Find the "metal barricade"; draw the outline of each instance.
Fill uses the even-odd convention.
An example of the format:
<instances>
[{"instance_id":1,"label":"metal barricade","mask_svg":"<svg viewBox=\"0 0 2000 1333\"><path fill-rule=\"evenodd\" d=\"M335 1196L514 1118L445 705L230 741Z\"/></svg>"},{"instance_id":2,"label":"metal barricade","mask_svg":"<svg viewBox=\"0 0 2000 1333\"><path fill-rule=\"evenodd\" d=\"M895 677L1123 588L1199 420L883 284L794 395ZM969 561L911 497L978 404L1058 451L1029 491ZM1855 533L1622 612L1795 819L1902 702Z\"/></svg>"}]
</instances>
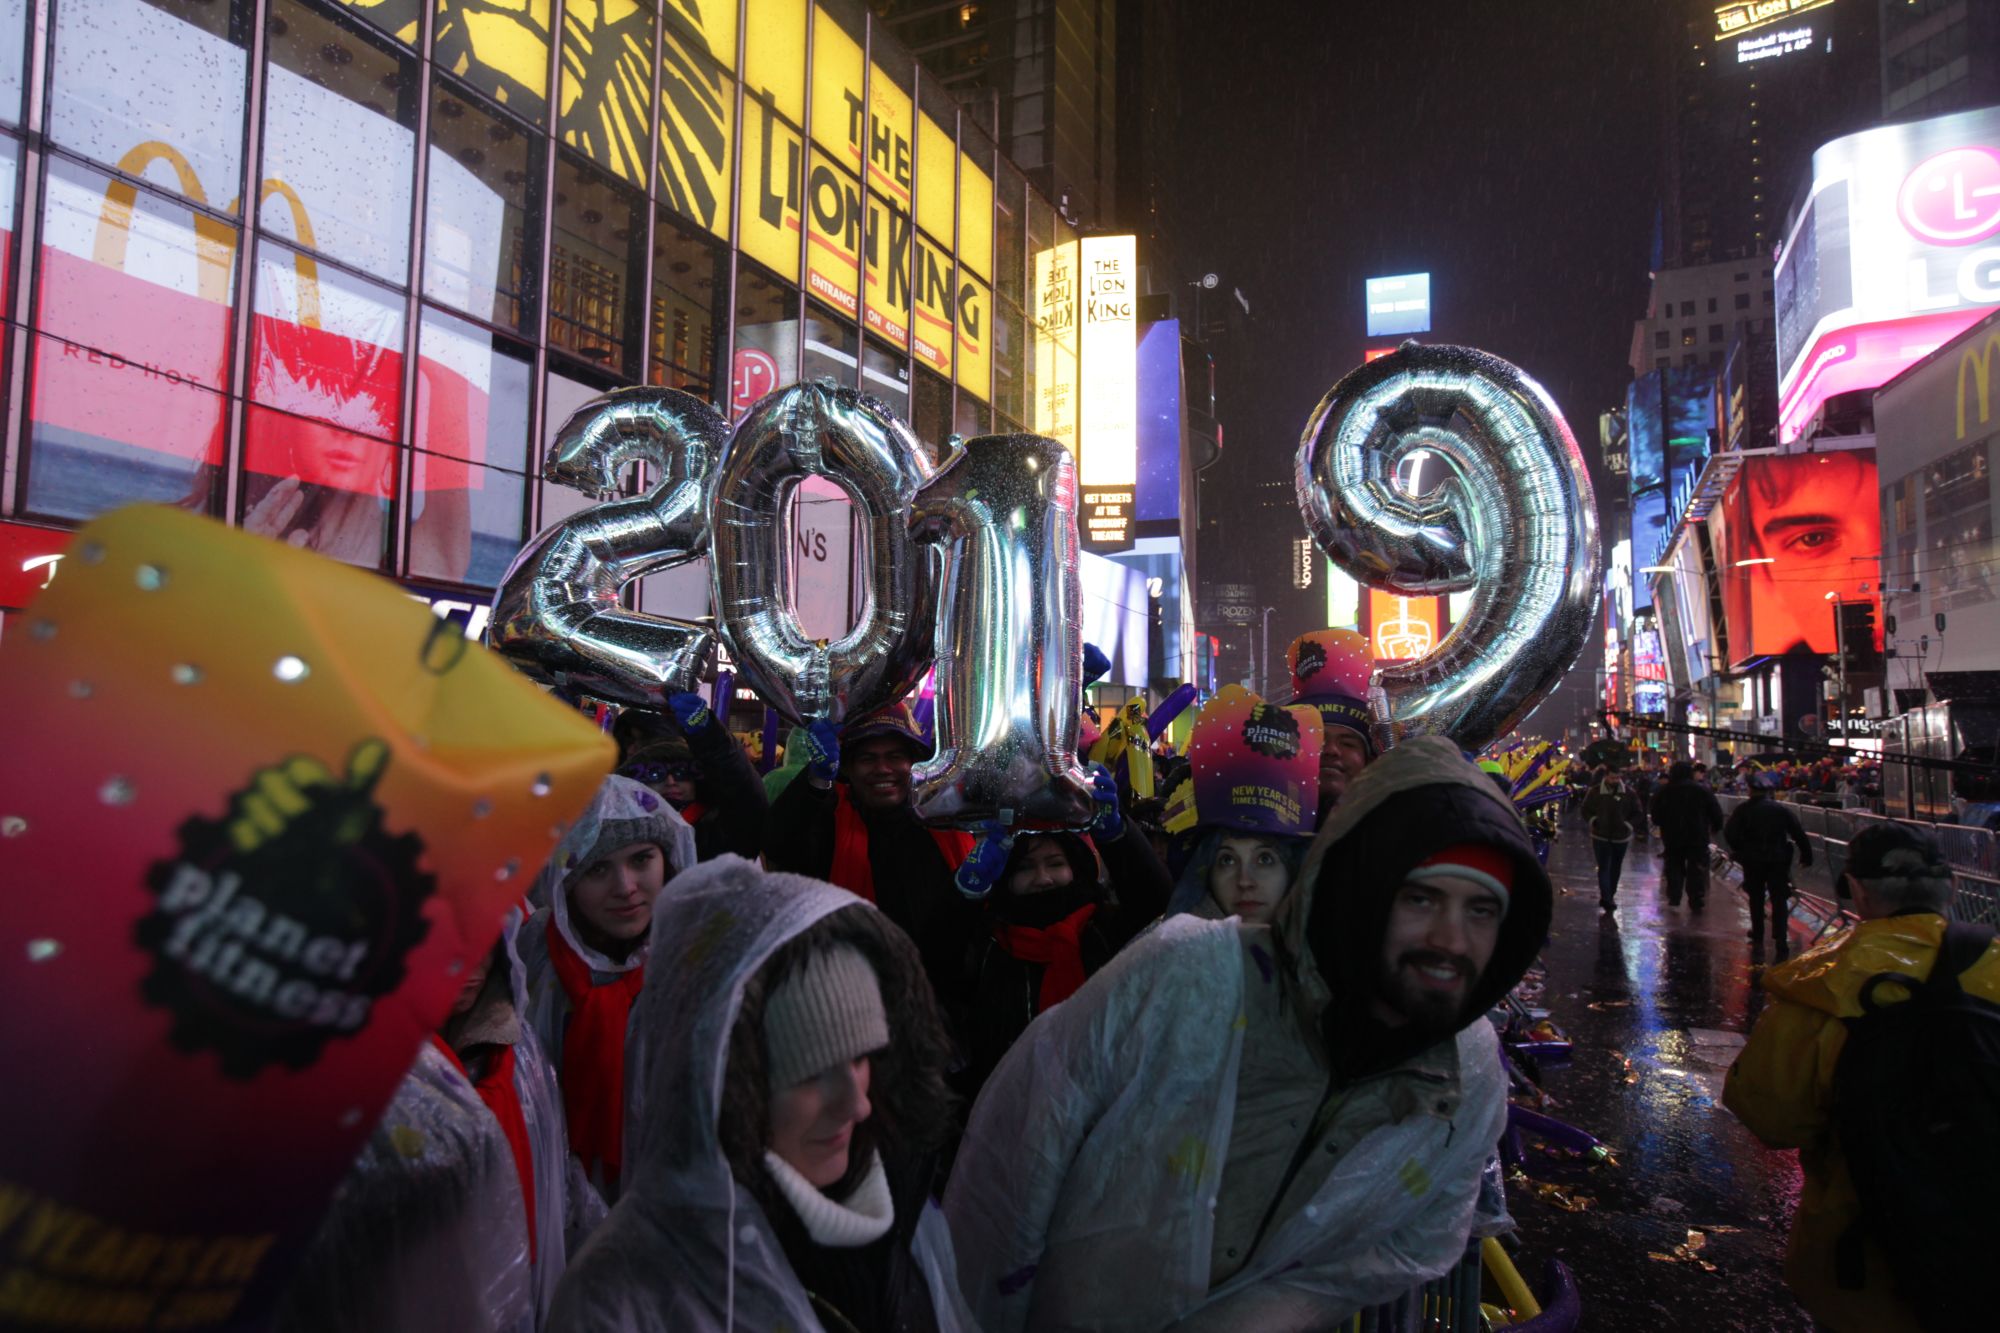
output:
<instances>
[{"instance_id":1,"label":"metal barricade","mask_svg":"<svg viewBox=\"0 0 2000 1333\"><path fill-rule=\"evenodd\" d=\"M1480 1305L1482 1264L1479 1246L1476 1241L1455 1269L1394 1301L1365 1310L1341 1327L1340 1333L1479 1333L1483 1326Z\"/></svg>"},{"instance_id":2,"label":"metal barricade","mask_svg":"<svg viewBox=\"0 0 2000 1333\"><path fill-rule=\"evenodd\" d=\"M1814 928L1815 940L1851 915L1837 889L1846 867L1846 850L1855 835L1876 823L1901 823L1933 839L1954 871L1955 896L1949 913L1953 919L2000 926L2000 839L1990 830L1961 825L1943 825L1887 817L1863 810L1791 805L1814 851L1813 866L1793 865L1794 914ZM1741 875L1728 861L1726 848L1718 842L1714 858L1717 875L1738 883ZM1726 816L1747 798L1734 795L1718 795Z\"/></svg>"}]
</instances>

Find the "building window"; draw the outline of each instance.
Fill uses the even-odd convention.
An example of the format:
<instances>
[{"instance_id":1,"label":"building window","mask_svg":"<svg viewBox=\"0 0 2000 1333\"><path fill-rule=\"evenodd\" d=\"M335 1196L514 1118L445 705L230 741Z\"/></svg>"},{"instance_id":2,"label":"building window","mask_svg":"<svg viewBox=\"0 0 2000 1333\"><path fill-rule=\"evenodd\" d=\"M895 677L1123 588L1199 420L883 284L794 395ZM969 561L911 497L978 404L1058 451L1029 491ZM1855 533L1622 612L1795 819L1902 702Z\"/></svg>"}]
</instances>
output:
<instances>
[{"instance_id":1,"label":"building window","mask_svg":"<svg viewBox=\"0 0 2000 1333\"><path fill-rule=\"evenodd\" d=\"M842 386L854 386L857 382L858 333L852 322L845 317L816 304L809 304L805 325L801 378L806 381L827 378Z\"/></svg>"},{"instance_id":2,"label":"building window","mask_svg":"<svg viewBox=\"0 0 2000 1333\"><path fill-rule=\"evenodd\" d=\"M1694 315L1695 311L1694 301L1689 300L1685 300L1680 303L1680 316L1687 317Z\"/></svg>"},{"instance_id":3,"label":"building window","mask_svg":"<svg viewBox=\"0 0 2000 1333\"><path fill-rule=\"evenodd\" d=\"M654 243L651 339L648 375L649 383L682 389L713 402L720 397L715 370L721 328L714 314L722 252L662 211L657 218Z\"/></svg>"},{"instance_id":4,"label":"building window","mask_svg":"<svg viewBox=\"0 0 2000 1333\"><path fill-rule=\"evenodd\" d=\"M428 167L423 290L426 297L503 328L531 334L536 322L544 186L543 141L508 118L489 112L468 94L459 93L441 80L433 92Z\"/></svg>"},{"instance_id":5,"label":"building window","mask_svg":"<svg viewBox=\"0 0 2000 1333\"><path fill-rule=\"evenodd\" d=\"M629 380L637 377L637 353L642 302L636 298L635 287L644 245L644 210L636 192L565 154L558 162L554 203L554 231L548 289L548 344Z\"/></svg>"},{"instance_id":6,"label":"building window","mask_svg":"<svg viewBox=\"0 0 2000 1333\"><path fill-rule=\"evenodd\" d=\"M1707 300L1707 313L1712 314L1717 313L1718 309L1718 299L1710 296Z\"/></svg>"},{"instance_id":7,"label":"building window","mask_svg":"<svg viewBox=\"0 0 2000 1333\"><path fill-rule=\"evenodd\" d=\"M798 290L739 264L736 292L735 346L729 385L729 414L732 420L739 417L764 396L798 381Z\"/></svg>"},{"instance_id":8,"label":"building window","mask_svg":"<svg viewBox=\"0 0 2000 1333\"><path fill-rule=\"evenodd\" d=\"M1671 356L1656 358L1655 363L1656 369L1663 370L1670 368L1672 363Z\"/></svg>"},{"instance_id":9,"label":"building window","mask_svg":"<svg viewBox=\"0 0 2000 1333\"><path fill-rule=\"evenodd\" d=\"M1670 336L1668 331L1664 329L1655 331L1654 342L1656 349L1664 349L1668 347L1670 342Z\"/></svg>"},{"instance_id":10,"label":"building window","mask_svg":"<svg viewBox=\"0 0 2000 1333\"><path fill-rule=\"evenodd\" d=\"M1748 310L1751 304L1750 295L1746 292L1735 293L1734 300L1734 308L1738 310Z\"/></svg>"},{"instance_id":11,"label":"building window","mask_svg":"<svg viewBox=\"0 0 2000 1333\"><path fill-rule=\"evenodd\" d=\"M1774 297L1772 288L1767 288L1762 291L1763 305L1770 306L1773 302Z\"/></svg>"},{"instance_id":12,"label":"building window","mask_svg":"<svg viewBox=\"0 0 2000 1333\"><path fill-rule=\"evenodd\" d=\"M183 201L123 182L59 156L49 160L44 194L39 286L36 292L25 508L39 515L81 520L130 501L176 504L206 513L219 495L227 413L233 269L241 235L235 227Z\"/></svg>"},{"instance_id":13,"label":"building window","mask_svg":"<svg viewBox=\"0 0 2000 1333\"><path fill-rule=\"evenodd\" d=\"M529 487L527 475L533 355L527 347L442 311L425 309L421 328L408 572L413 577L489 587L496 586L523 540Z\"/></svg>"},{"instance_id":14,"label":"building window","mask_svg":"<svg viewBox=\"0 0 2000 1333\"><path fill-rule=\"evenodd\" d=\"M1738 272L1733 275L1733 281L1740 283L1749 281L1750 275L1746 272Z\"/></svg>"},{"instance_id":15,"label":"building window","mask_svg":"<svg viewBox=\"0 0 2000 1333\"><path fill-rule=\"evenodd\" d=\"M1681 331L1680 340L1682 347L1692 347L1696 341L1696 333L1694 328L1690 327Z\"/></svg>"},{"instance_id":16,"label":"building window","mask_svg":"<svg viewBox=\"0 0 2000 1333\"><path fill-rule=\"evenodd\" d=\"M1700 366L1700 357L1698 353L1686 353L1682 359L1682 366L1690 368Z\"/></svg>"},{"instance_id":17,"label":"building window","mask_svg":"<svg viewBox=\"0 0 2000 1333\"><path fill-rule=\"evenodd\" d=\"M1712 342L1721 342L1724 336L1724 327L1720 324L1710 324L1708 328L1707 341Z\"/></svg>"},{"instance_id":18,"label":"building window","mask_svg":"<svg viewBox=\"0 0 2000 1333\"><path fill-rule=\"evenodd\" d=\"M259 227L298 246L352 266L400 287L408 281L417 111L421 85L415 58L294 0L276 0L267 23L269 63L265 108Z\"/></svg>"}]
</instances>

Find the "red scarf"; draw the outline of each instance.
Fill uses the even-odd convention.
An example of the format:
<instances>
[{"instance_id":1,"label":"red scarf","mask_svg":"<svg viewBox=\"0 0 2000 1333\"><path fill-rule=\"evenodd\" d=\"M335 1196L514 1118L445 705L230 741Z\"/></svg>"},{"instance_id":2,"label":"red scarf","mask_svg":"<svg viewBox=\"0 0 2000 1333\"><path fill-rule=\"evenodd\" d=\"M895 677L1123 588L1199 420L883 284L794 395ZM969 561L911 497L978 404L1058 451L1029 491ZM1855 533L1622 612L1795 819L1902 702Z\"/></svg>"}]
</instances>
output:
<instances>
[{"instance_id":1,"label":"red scarf","mask_svg":"<svg viewBox=\"0 0 2000 1333\"><path fill-rule=\"evenodd\" d=\"M703 816L706 810L705 804L699 801L692 801L677 808L677 812L691 828L697 824Z\"/></svg>"},{"instance_id":2,"label":"red scarf","mask_svg":"<svg viewBox=\"0 0 2000 1333\"><path fill-rule=\"evenodd\" d=\"M525 1117L514 1081L516 1053L512 1045L499 1045L483 1076L474 1080L459 1056L441 1036L432 1033L431 1042L468 1081L499 1123L512 1151L527 1218L527 1231L531 1262L535 1256L536 1235L535 1222L536 1200L532 1154Z\"/></svg>"},{"instance_id":3,"label":"red scarf","mask_svg":"<svg viewBox=\"0 0 2000 1333\"><path fill-rule=\"evenodd\" d=\"M590 968L551 919L547 935L550 960L571 1009L564 1033L561 1078L571 1146L589 1173L603 1167L597 1178L615 1185L622 1164L625 1046L630 1010L643 982L643 964L603 984L593 984Z\"/></svg>"},{"instance_id":4,"label":"red scarf","mask_svg":"<svg viewBox=\"0 0 2000 1333\"><path fill-rule=\"evenodd\" d=\"M1051 926L1041 929L997 923L993 926L994 939L1008 954L1023 962L1043 964L1045 968L1038 997L1037 1015L1075 993L1084 983L1087 976L1081 953L1081 934L1098 909L1098 904L1088 904Z\"/></svg>"},{"instance_id":5,"label":"red scarf","mask_svg":"<svg viewBox=\"0 0 2000 1333\"><path fill-rule=\"evenodd\" d=\"M836 784L835 838L829 881L871 902L876 902L867 826L863 816L851 800L845 784ZM971 852L975 841L971 834L955 829L926 828L951 871L955 872Z\"/></svg>"}]
</instances>

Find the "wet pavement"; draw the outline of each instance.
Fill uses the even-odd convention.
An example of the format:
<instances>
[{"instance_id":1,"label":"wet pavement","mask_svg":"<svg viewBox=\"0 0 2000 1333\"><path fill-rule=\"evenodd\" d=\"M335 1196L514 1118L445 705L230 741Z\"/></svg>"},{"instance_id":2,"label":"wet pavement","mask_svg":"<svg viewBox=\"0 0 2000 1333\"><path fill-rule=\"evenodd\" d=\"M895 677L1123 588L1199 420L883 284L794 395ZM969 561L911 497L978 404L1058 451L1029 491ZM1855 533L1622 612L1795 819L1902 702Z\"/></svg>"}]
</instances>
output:
<instances>
[{"instance_id":1,"label":"wet pavement","mask_svg":"<svg viewBox=\"0 0 2000 1333\"><path fill-rule=\"evenodd\" d=\"M1800 1182L1794 1154L1767 1151L1720 1105L1724 1075L1761 1007L1752 972L1769 946L1750 943L1744 894L1734 883L1715 877L1703 914L1668 907L1659 884L1658 847L1634 845L1625 862L1615 915L1599 912L1589 839L1571 822L1551 854L1550 867L1558 891L1544 994L1538 1002L1575 1043L1572 1063L1540 1071L1550 1114L1595 1134L1615 1150L1611 1162L1597 1162L1530 1145L1530 1178L1509 1185L1510 1204L1520 1225L1522 1267L1533 1275L1546 1257L1562 1258L1577 1274L1589 1330L1742 1330L1746 1333L1803 1333L1813 1327L1782 1285L1783 1241Z\"/></svg>"}]
</instances>

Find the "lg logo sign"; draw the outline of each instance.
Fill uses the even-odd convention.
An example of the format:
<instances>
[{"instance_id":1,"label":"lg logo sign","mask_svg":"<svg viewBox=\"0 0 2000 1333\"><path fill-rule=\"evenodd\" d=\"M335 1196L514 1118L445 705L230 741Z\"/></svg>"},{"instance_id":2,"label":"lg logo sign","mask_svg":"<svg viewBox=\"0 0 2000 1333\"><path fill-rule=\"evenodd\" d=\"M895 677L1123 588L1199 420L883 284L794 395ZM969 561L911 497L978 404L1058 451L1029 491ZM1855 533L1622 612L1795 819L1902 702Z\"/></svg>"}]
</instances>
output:
<instances>
[{"instance_id":1,"label":"lg logo sign","mask_svg":"<svg viewBox=\"0 0 2000 1333\"><path fill-rule=\"evenodd\" d=\"M1918 166L1904 182L1898 198L1899 217L1908 231L1919 239L1938 245L1966 245L2000 232L2000 153L1988 147L1972 146L1952 149L1934 156Z\"/></svg>"}]
</instances>

